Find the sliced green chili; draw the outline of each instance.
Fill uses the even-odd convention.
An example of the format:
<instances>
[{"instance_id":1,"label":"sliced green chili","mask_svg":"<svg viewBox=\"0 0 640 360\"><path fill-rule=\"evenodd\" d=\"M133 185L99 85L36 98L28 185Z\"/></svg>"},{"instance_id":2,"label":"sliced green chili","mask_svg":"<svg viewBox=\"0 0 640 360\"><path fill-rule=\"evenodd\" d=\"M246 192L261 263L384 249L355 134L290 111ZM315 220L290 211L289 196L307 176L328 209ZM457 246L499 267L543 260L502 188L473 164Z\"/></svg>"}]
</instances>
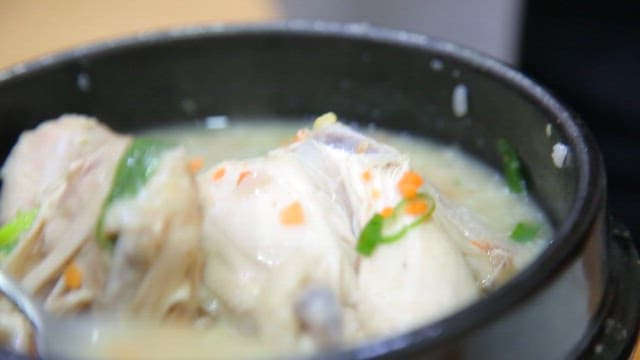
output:
<instances>
[{"instance_id":1,"label":"sliced green chili","mask_svg":"<svg viewBox=\"0 0 640 360\"><path fill-rule=\"evenodd\" d=\"M410 230L429 219L435 210L435 202L432 197L424 193L419 193L414 199L408 200L403 200L396 205L391 216L385 218L381 214L375 213L364 227L359 237L356 249L361 255L370 256L374 251L378 245L392 243L404 237ZM397 231L391 234L385 234L384 229L397 220L398 214L402 212L406 206L410 201L414 201L417 199L422 199L427 201L429 207L426 213L418 217L410 223L404 226Z\"/></svg>"},{"instance_id":2,"label":"sliced green chili","mask_svg":"<svg viewBox=\"0 0 640 360\"><path fill-rule=\"evenodd\" d=\"M132 197L136 195L154 173L159 163L162 153L171 146L164 142L148 138L136 138L131 144L120 160L115 174L111 189L103 205L96 229L96 235L99 242L104 245L112 245L104 232L104 219L107 210L116 200Z\"/></svg>"},{"instance_id":3,"label":"sliced green chili","mask_svg":"<svg viewBox=\"0 0 640 360\"><path fill-rule=\"evenodd\" d=\"M31 228L32 225L37 216L38 210L36 209L26 211L20 211L12 220L0 227L0 252L7 253L11 251L16 245L22 234Z\"/></svg>"},{"instance_id":4,"label":"sliced green chili","mask_svg":"<svg viewBox=\"0 0 640 360\"><path fill-rule=\"evenodd\" d=\"M525 193L526 186L522 172L521 164L515 149L504 139L502 138L498 140L498 150L501 156L503 168L503 173L509 189L514 193Z\"/></svg>"}]
</instances>

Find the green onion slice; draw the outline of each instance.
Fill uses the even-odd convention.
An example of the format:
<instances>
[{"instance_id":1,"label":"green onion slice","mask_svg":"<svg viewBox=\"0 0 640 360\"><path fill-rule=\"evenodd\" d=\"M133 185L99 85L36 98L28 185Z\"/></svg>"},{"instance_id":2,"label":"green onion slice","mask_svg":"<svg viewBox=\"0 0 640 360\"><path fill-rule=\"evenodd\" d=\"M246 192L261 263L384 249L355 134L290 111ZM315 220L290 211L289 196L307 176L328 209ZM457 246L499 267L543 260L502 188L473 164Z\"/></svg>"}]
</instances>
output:
<instances>
[{"instance_id":1,"label":"green onion slice","mask_svg":"<svg viewBox=\"0 0 640 360\"><path fill-rule=\"evenodd\" d=\"M541 225L537 223L529 222L518 222L510 234L511 239L517 242L527 242L535 239L541 229Z\"/></svg>"},{"instance_id":2,"label":"green onion slice","mask_svg":"<svg viewBox=\"0 0 640 360\"><path fill-rule=\"evenodd\" d=\"M136 138L131 144L120 160L116 171L110 192L103 205L96 229L96 235L99 242L105 246L112 245L104 232L104 219L107 210L114 202L118 200L135 196L143 187L154 173L160 161L162 153L170 147L170 144L153 139L141 137L143 138Z\"/></svg>"},{"instance_id":3,"label":"green onion slice","mask_svg":"<svg viewBox=\"0 0 640 360\"><path fill-rule=\"evenodd\" d=\"M503 167L503 173L509 188L513 193L525 193L526 186L522 172L521 164L515 149L504 139L502 138L498 140L498 150L501 156Z\"/></svg>"},{"instance_id":4,"label":"green onion slice","mask_svg":"<svg viewBox=\"0 0 640 360\"><path fill-rule=\"evenodd\" d=\"M395 206L392 215L386 218L376 212L364 227L359 237L356 249L361 255L369 256L373 253L377 246L381 244L388 244L397 241L406 235L409 231L430 218L435 210L435 202L432 197L425 193L419 193L414 199L408 200L403 200ZM399 215L410 201L413 201L417 199L423 199L427 201L429 207L426 213L418 217L412 222L389 234L385 234L385 229L391 226L397 219Z\"/></svg>"},{"instance_id":5,"label":"green onion slice","mask_svg":"<svg viewBox=\"0 0 640 360\"><path fill-rule=\"evenodd\" d=\"M14 219L0 227L0 252L7 253L11 251L16 246L21 235L25 232L30 229L38 213L38 209L34 209L27 211L19 211Z\"/></svg>"}]
</instances>

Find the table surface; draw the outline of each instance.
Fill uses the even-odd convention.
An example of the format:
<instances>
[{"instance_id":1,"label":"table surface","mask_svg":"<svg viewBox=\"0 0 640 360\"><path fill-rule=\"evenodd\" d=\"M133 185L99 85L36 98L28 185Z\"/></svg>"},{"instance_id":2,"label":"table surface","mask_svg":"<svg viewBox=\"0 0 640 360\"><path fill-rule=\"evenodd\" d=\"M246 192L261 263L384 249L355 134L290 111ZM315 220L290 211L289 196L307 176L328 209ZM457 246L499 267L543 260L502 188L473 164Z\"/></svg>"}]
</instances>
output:
<instances>
[{"instance_id":1,"label":"table surface","mask_svg":"<svg viewBox=\"0 0 640 360\"><path fill-rule=\"evenodd\" d=\"M0 38L0 69L45 54L70 48L74 46L142 31L196 23L264 21L281 18L278 2L274 0L239 0L235 1L211 0L184 0L179 2L166 0L118 0L102 1L80 0L2 0L0 7Z\"/></svg>"}]
</instances>

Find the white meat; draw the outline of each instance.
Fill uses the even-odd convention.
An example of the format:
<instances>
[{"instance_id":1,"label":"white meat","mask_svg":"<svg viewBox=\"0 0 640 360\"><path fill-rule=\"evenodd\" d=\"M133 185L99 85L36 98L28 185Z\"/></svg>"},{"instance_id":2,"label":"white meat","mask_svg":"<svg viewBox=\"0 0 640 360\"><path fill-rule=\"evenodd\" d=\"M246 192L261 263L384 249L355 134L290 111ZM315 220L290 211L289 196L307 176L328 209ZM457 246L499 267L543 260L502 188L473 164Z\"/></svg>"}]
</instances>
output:
<instances>
[{"instance_id":1,"label":"white meat","mask_svg":"<svg viewBox=\"0 0 640 360\"><path fill-rule=\"evenodd\" d=\"M331 289L343 308L351 307L355 285L353 266L356 257L349 223L343 208L326 193L315 188L295 155L285 152L274 152L264 158L242 161L224 162L202 174L198 182L205 216L203 234L208 257L206 264L205 282L234 316L246 319L260 336L284 347L294 346L301 330L294 309L296 300L308 286L318 285ZM281 218L285 209L296 204L300 206L303 218L301 222L287 225Z\"/></svg>"},{"instance_id":2,"label":"white meat","mask_svg":"<svg viewBox=\"0 0 640 360\"><path fill-rule=\"evenodd\" d=\"M382 246L369 258L354 254L359 233L371 217L385 207L397 204L402 199L395 187L398 181L409 168L408 158L394 149L355 132L340 124L333 124L310 132L307 137L285 148L274 150L264 157L243 161L225 162L211 169L200 177L201 200L205 211L204 237L208 252L206 282L234 312L256 319L260 335L270 336L277 327L277 337L289 339L296 335L297 327L292 309L303 285L315 282L328 286L336 295L345 310L343 315L350 320L353 314L356 323L344 327L346 339L383 335L395 330L406 329L449 314L478 296L478 288L462 254L435 222L431 221L416 228L398 242ZM302 205L306 221L302 226L288 227L279 222L278 214L285 206L297 201ZM216 181L215 176L220 169L226 170L224 177ZM363 172L369 172L368 179L363 179ZM241 179L242 172L247 172L246 179Z\"/></svg>"}]
</instances>

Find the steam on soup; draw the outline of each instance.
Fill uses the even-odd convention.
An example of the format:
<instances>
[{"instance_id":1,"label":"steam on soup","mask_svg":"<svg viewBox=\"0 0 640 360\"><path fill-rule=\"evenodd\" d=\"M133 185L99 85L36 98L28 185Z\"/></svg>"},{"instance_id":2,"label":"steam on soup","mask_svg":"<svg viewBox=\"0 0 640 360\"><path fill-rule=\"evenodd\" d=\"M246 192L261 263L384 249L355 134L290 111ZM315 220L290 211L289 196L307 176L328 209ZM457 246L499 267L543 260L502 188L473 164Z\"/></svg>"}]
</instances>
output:
<instances>
[{"instance_id":1,"label":"steam on soup","mask_svg":"<svg viewBox=\"0 0 640 360\"><path fill-rule=\"evenodd\" d=\"M499 146L506 165L506 178L456 149L421 139L379 130L356 131L336 121L332 113L319 117L309 129L292 122L236 122L215 131L201 127L161 129L137 137L115 133L94 119L69 114L23 133L4 165L0 220L0 239L2 268L19 280L25 289L43 301L48 312L71 317L81 314L99 314L110 319L109 325L73 339L76 346L61 346L66 356L147 357L151 358L270 355L304 353L345 346L407 330L445 317L508 281L543 249L551 230L546 218L525 194L516 155L506 142ZM29 352L29 324L5 303L0 326L5 343Z\"/></svg>"}]
</instances>

